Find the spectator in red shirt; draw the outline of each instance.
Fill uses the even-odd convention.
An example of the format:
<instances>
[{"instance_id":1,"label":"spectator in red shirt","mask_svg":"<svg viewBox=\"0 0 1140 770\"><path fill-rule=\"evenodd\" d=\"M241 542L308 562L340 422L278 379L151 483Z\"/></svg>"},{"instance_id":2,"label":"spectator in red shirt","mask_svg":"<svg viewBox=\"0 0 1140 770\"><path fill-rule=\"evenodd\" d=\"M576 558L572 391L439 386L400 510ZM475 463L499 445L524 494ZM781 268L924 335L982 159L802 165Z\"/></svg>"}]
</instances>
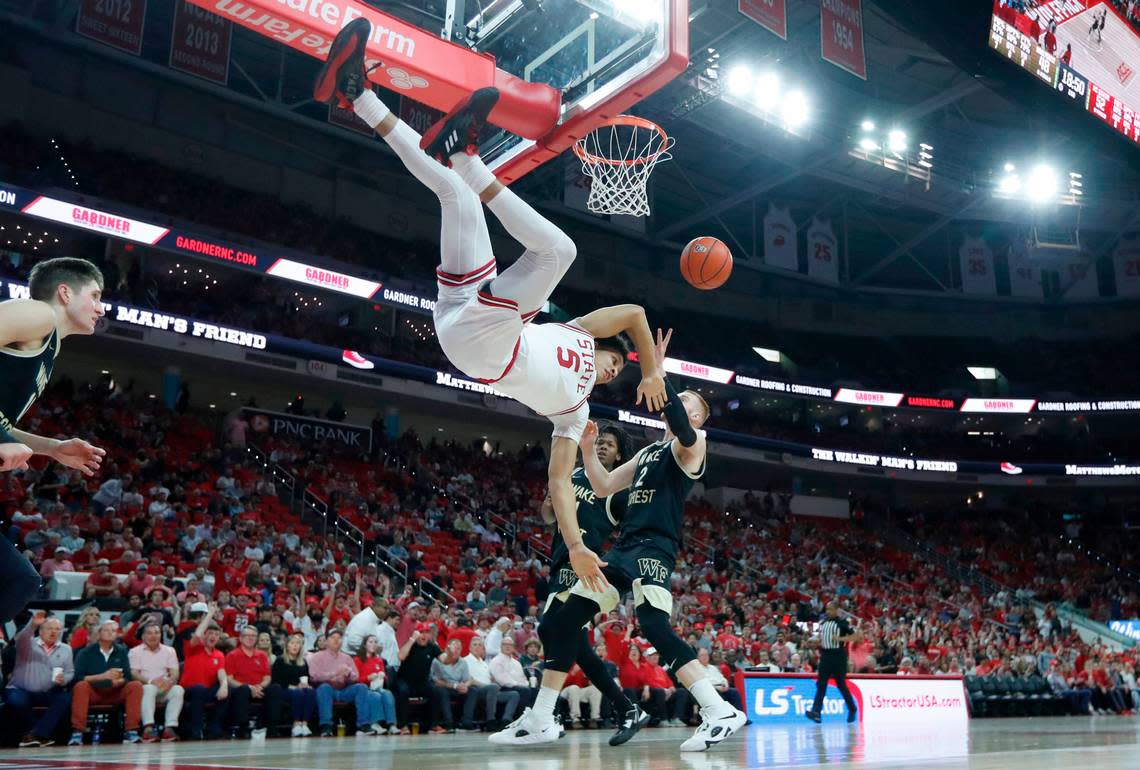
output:
<instances>
[{"instance_id":1,"label":"spectator in red shirt","mask_svg":"<svg viewBox=\"0 0 1140 770\"><path fill-rule=\"evenodd\" d=\"M97 607L88 606L81 614L69 638L69 644L75 650L81 649L94 640L96 631L101 619L101 613Z\"/></svg>"},{"instance_id":2,"label":"spectator in red shirt","mask_svg":"<svg viewBox=\"0 0 1140 770\"><path fill-rule=\"evenodd\" d=\"M229 714L232 728L236 728L238 737L245 739L250 738L249 723L249 707L251 699L265 702L268 697L284 697L271 684L271 667L267 655L257 648L258 634L257 628L251 624L243 627L239 637L239 646L225 657L225 667L230 694Z\"/></svg>"},{"instance_id":3,"label":"spectator in red shirt","mask_svg":"<svg viewBox=\"0 0 1140 770\"><path fill-rule=\"evenodd\" d=\"M629 643L626 657L619 669L619 679L626 696L632 702L637 703L651 715L650 726L657 726L666 716L666 697L664 689L651 685L651 670L647 662L643 660L641 649L636 643Z\"/></svg>"},{"instance_id":4,"label":"spectator in red shirt","mask_svg":"<svg viewBox=\"0 0 1140 770\"><path fill-rule=\"evenodd\" d=\"M373 710L370 717L375 717L371 728L378 734L386 733L392 735L398 734L395 698L391 689L386 687L387 678L385 664L379 653L380 648L377 636L367 635L359 647L354 659L358 674L358 682L369 687L368 700Z\"/></svg>"},{"instance_id":5,"label":"spectator in red shirt","mask_svg":"<svg viewBox=\"0 0 1140 770\"><path fill-rule=\"evenodd\" d=\"M222 728L228 709L228 681L225 665L225 655L215 648L221 636L221 628L212 620L217 611L217 605L210 605L199 622L192 637L184 646L185 658L180 683L185 691L186 708L184 712L187 717L183 725L192 740L201 740L204 736L204 712L207 704L216 703L210 727L205 736L212 739L222 737Z\"/></svg>"},{"instance_id":6,"label":"spectator in red shirt","mask_svg":"<svg viewBox=\"0 0 1140 770\"><path fill-rule=\"evenodd\" d=\"M351 621L354 614L353 609L348 604L346 595L342 593L338 593L335 598L332 606L328 611L327 615L329 626L335 625L338 621L342 621L346 624Z\"/></svg>"},{"instance_id":7,"label":"spectator in red shirt","mask_svg":"<svg viewBox=\"0 0 1140 770\"><path fill-rule=\"evenodd\" d=\"M247 588L242 587L233 594L236 607L229 607L223 610L222 615L221 626L228 636L238 635L247 625L253 625L257 619L256 609L250 603L251 595Z\"/></svg>"},{"instance_id":8,"label":"spectator in red shirt","mask_svg":"<svg viewBox=\"0 0 1140 770\"><path fill-rule=\"evenodd\" d=\"M477 635L475 629L471 627L471 620L467 616L461 615L456 619L456 627L450 630L446 642L450 642L453 639L459 639L462 646L461 657L468 656L470 649L470 642L473 637Z\"/></svg>"},{"instance_id":9,"label":"spectator in red shirt","mask_svg":"<svg viewBox=\"0 0 1140 770\"><path fill-rule=\"evenodd\" d=\"M84 590L84 598L117 598L121 596L121 586L118 578L110 572L110 560L101 557L96 563L96 570L90 574L85 583Z\"/></svg>"},{"instance_id":10,"label":"spectator in red shirt","mask_svg":"<svg viewBox=\"0 0 1140 770\"><path fill-rule=\"evenodd\" d=\"M689 722L692 712L693 701L687 689L676 687L668 672L659 664L660 655L655 648L651 647L646 650L646 664L649 668L647 679L652 688L664 690L666 702L666 725L678 727L685 723Z\"/></svg>"},{"instance_id":11,"label":"spectator in red shirt","mask_svg":"<svg viewBox=\"0 0 1140 770\"><path fill-rule=\"evenodd\" d=\"M135 566L133 572L127 577L124 593L128 596L135 595L146 596L154 584L154 578L147 573L147 566L145 562L141 562Z\"/></svg>"}]
</instances>

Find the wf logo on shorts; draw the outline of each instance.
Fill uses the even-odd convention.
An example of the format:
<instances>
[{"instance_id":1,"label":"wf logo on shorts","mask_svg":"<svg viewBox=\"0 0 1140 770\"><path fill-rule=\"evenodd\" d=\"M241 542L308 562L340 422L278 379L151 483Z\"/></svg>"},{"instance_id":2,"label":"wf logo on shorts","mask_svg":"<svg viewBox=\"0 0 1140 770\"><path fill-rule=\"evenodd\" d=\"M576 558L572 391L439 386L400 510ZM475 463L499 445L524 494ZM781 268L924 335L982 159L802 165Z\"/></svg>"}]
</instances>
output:
<instances>
[{"instance_id":1,"label":"wf logo on shorts","mask_svg":"<svg viewBox=\"0 0 1140 770\"><path fill-rule=\"evenodd\" d=\"M638 561L639 574L644 577L648 577L653 579L659 583L665 583L669 577L669 570L659 560L650 558L639 558Z\"/></svg>"}]
</instances>

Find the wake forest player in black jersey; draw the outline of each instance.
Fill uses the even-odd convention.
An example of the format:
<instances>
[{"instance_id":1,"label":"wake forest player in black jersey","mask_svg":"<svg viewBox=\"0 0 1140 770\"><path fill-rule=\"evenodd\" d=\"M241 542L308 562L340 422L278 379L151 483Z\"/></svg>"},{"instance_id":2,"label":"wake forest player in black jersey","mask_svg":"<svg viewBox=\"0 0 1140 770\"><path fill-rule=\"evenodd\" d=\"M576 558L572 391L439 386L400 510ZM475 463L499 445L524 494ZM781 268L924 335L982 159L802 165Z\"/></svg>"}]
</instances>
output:
<instances>
[{"instance_id":1,"label":"wake forest player in black jersey","mask_svg":"<svg viewBox=\"0 0 1140 770\"><path fill-rule=\"evenodd\" d=\"M46 455L91 477L99 467L105 451L77 438L62 441L21 431L14 426L42 393L51 375L62 338L72 334L91 335L104 312L101 302L103 276L95 265L83 259L61 258L44 261L34 266L29 279L31 299L0 302L0 471L23 470L32 454ZM40 587L39 576L28 560L21 556L5 537L0 536L0 622L6 622L16 615Z\"/></svg>"},{"instance_id":2,"label":"wake forest player in black jersey","mask_svg":"<svg viewBox=\"0 0 1140 770\"><path fill-rule=\"evenodd\" d=\"M746 715L724 701L712 685L692 649L676 634L671 623L672 599L670 581L680 543L684 500L705 469L706 437L700 429L709 415L708 405L698 394L688 391L678 395L666 381L668 401L664 411L668 427L664 439L647 446L613 472L606 470L591 451L598 431L591 422L581 440L584 467L596 495L610 496L628 487L630 494L617 541L603 558L603 573L610 584L599 593L579 582L571 589L569 598L553 619L543 622L538 630L546 652L542 687L531 712L492 738L494 743L520 745L557 741L560 732L552 714L569 667L577 660L582 637L577 631L599 612L609 612L618 604L620 593L631 589L641 631L662 655L664 661L701 706L702 723L694 735L681 745L681 751L704 751L729 737L746 723ZM659 329L655 351L661 371L671 332L663 338ZM636 727L623 724L618 734L636 732Z\"/></svg>"},{"instance_id":3,"label":"wake forest player in black jersey","mask_svg":"<svg viewBox=\"0 0 1140 770\"><path fill-rule=\"evenodd\" d=\"M577 504L577 519L584 543L593 552L600 553L624 516L628 494L622 491L604 498L595 494L583 467L573 470L571 480ZM619 731L609 740L612 747L626 742L649 720L649 716L626 697L621 688L606 672L605 665L590 643L588 631L583 627L579 632L580 638L576 662L586 676L612 704L620 720ZM542 624L552 622L569 597L569 592L577 582L561 532L556 528L552 543L551 592L542 616ZM631 442L625 431L615 426L605 426L599 432L595 429L596 441L593 447L582 445L583 454L591 454L608 471L631 456ZM542 517L548 525L556 522L549 496L542 506ZM498 735L510 735L510 726Z\"/></svg>"}]
</instances>

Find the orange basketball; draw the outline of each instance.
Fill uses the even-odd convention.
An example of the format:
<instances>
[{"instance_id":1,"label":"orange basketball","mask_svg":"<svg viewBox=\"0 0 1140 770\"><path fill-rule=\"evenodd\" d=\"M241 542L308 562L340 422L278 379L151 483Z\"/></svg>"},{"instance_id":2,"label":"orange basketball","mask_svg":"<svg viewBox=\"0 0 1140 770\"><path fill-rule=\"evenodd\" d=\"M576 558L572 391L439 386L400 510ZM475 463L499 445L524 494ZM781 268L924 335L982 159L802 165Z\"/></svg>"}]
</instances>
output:
<instances>
[{"instance_id":1,"label":"orange basketball","mask_svg":"<svg viewBox=\"0 0 1140 770\"><path fill-rule=\"evenodd\" d=\"M711 236L702 236L694 239L688 243L682 252L680 260L680 270L685 280L694 287L701 290L710 290L718 288L725 283L731 274L733 262L731 252L723 242Z\"/></svg>"}]
</instances>

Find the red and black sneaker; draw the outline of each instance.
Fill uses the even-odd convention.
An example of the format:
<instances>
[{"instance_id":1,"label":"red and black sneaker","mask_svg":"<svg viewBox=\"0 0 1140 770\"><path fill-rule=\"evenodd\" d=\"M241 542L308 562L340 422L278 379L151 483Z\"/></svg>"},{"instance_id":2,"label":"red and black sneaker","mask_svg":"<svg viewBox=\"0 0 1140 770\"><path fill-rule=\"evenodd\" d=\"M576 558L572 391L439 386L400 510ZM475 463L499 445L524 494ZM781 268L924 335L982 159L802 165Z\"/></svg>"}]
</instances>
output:
<instances>
[{"instance_id":1,"label":"red and black sneaker","mask_svg":"<svg viewBox=\"0 0 1140 770\"><path fill-rule=\"evenodd\" d=\"M344 26L333 41L327 58L316 78L313 95L315 100L322 103L335 104L347 109L351 108L352 101L367 87L367 72L365 66L365 49L371 30L371 23L361 16Z\"/></svg>"},{"instance_id":2,"label":"red and black sneaker","mask_svg":"<svg viewBox=\"0 0 1140 770\"><path fill-rule=\"evenodd\" d=\"M477 152L479 135L486 123L489 114L499 99L499 89L492 87L477 89L467 100L459 104L450 112L430 127L421 139L420 146L426 153L445 165L450 166L449 156L462 151L473 154Z\"/></svg>"}]
</instances>

